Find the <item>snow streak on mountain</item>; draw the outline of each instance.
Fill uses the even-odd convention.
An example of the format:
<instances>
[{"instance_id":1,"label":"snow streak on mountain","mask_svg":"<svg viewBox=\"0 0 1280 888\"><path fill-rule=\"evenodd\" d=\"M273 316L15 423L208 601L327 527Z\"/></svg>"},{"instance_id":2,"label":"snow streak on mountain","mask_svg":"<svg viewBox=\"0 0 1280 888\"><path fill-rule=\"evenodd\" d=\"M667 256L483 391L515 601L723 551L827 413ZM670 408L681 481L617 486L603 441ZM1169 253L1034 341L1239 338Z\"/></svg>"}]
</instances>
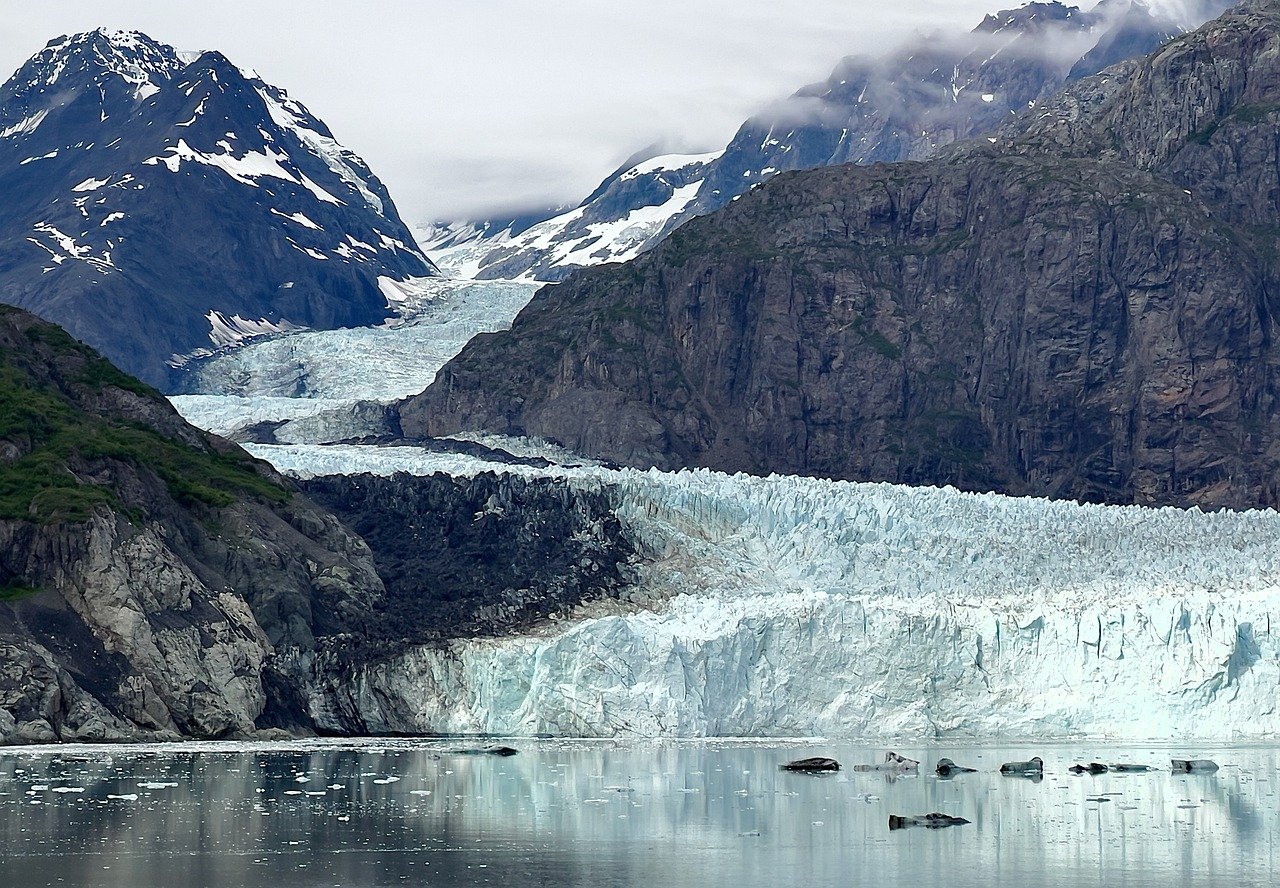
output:
<instances>
[{"instance_id":1,"label":"snow streak on mountain","mask_svg":"<svg viewBox=\"0 0 1280 888\"><path fill-rule=\"evenodd\" d=\"M326 125L296 100L215 52L184 54L136 32L102 30L56 39L24 65L0 90L0 253L0 300L28 308L58 323L125 369L161 386L175 357L231 345L255 336L302 327L329 328L382 322L406 287L393 285L437 272L400 218L385 187L358 156L338 143Z\"/></svg>"}]
</instances>

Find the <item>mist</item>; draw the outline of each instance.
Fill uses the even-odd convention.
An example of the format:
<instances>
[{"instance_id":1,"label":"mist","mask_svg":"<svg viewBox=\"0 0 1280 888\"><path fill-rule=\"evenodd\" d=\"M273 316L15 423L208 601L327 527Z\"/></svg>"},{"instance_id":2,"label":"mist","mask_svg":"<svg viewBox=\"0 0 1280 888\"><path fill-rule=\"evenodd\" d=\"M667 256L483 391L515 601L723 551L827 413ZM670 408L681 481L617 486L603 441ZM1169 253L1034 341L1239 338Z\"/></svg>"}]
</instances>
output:
<instances>
[{"instance_id":1,"label":"mist","mask_svg":"<svg viewBox=\"0 0 1280 888\"><path fill-rule=\"evenodd\" d=\"M150 0L100 0L94 4L51 0L9 17L0 31L0 67L8 74L53 37L100 26L135 29L182 49L216 49L290 92L330 125L338 139L364 157L389 188L407 222L465 218L576 202L635 150L656 142L689 152L720 149L745 119L810 82L823 79L844 55L882 52L921 31L967 31L1000 5L989 0L900 0L860 4L841 0L802 0L781 6L771 0L657 0L605 4L594 0L488 0L481 2L378 0L332 2L215 0L199 4L158 4ZM1159 0L1181 17L1198 15L1180 0Z\"/></svg>"}]
</instances>

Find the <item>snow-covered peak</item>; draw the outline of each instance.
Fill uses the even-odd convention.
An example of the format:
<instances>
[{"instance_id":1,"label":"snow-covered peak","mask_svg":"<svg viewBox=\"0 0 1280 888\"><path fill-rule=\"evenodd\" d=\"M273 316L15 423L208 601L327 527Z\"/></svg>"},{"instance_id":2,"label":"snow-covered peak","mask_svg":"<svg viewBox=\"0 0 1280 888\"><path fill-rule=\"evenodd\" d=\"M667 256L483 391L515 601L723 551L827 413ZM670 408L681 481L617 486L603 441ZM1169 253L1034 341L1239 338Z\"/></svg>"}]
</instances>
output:
<instances>
[{"instance_id":1,"label":"snow-covered peak","mask_svg":"<svg viewBox=\"0 0 1280 888\"><path fill-rule=\"evenodd\" d=\"M171 79L185 65L176 50L137 31L100 29L57 38L29 60L5 85L4 93L30 94L83 86L89 81L104 87L103 75L116 75L137 93L147 93Z\"/></svg>"},{"instance_id":2,"label":"snow-covered peak","mask_svg":"<svg viewBox=\"0 0 1280 888\"><path fill-rule=\"evenodd\" d=\"M163 386L168 358L300 326L319 327L382 322L391 310L379 282L418 279L436 272L415 243L384 186L357 155L339 144L327 126L297 100L217 52L183 53L136 32L99 30L57 39L31 58L0 93L0 253L12 261L0 275L0 292L21 293L28 306L65 325L131 372ZM96 308L106 301L114 306L108 319Z\"/></svg>"},{"instance_id":3,"label":"snow-covered peak","mask_svg":"<svg viewBox=\"0 0 1280 888\"><path fill-rule=\"evenodd\" d=\"M647 155L643 151L609 177L577 207L519 230L485 223L438 226L428 233L425 247L437 264L459 276L530 281L552 281L561 279L577 268L632 259L660 240L696 197L708 169L721 153Z\"/></svg>"},{"instance_id":4,"label":"snow-covered peak","mask_svg":"<svg viewBox=\"0 0 1280 888\"><path fill-rule=\"evenodd\" d=\"M692 154L670 154L657 156L631 167L620 176L619 180L624 181L648 175L661 175L667 173L686 171L693 167L703 166L716 160L722 152L715 152Z\"/></svg>"}]
</instances>

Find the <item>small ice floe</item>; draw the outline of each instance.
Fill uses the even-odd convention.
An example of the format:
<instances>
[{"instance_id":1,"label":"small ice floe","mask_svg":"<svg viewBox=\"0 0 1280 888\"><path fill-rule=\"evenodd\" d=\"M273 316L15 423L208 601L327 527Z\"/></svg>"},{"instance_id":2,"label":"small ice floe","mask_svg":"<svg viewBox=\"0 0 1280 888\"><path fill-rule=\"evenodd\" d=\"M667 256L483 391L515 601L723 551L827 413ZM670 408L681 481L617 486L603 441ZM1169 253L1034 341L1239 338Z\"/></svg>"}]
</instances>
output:
<instances>
[{"instance_id":1,"label":"small ice floe","mask_svg":"<svg viewBox=\"0 0 1280 888\"><path fill-rule=\"evenodd\" d=\"M111 800L132 801L137 801L139 797L136 793L131 793L129 794L111 794L107 795L107 799Z\"/></svg>"},{"instance_id":2,"label":"small ice floe","mask_svg":"<svg viewBox=\"0 0 1280 888\"><path fill-rule=\"evenodd\" d=\"M937 762L936 769L936 773L939 777L948 778L961 773L975 773L976 769L958 765L948 758L942 758Z\"/></svg>"},{"instance_id":3,"label":"small ice floe","mask_svg":"<svg viewBox=\"0 0 1280 888\"><path fill-rule=\"evenodd\" d=\"M62 794L78 794L86 792L84 787L77 787L65 786L63 787L54 787L51 792Z\"/></svg>"},{"instance_id":4,"label":"small ice floe","mask_svg":"<svg viewBox=\"0 0 1280 888\"><path fill-rule=\"evenodd\" d=\"M174 788L180 785L176 782L146 782L138 784L140 787L147 790L161 790L169 788Z\"/></svg>"},{"instance_id":5,"label":"small ice floe","mask_svg":"<svg viewBox=\"0 0 1280 888\"><path fill-rule=\"evenodd\" d=\"M387 785L399 781L401 778L397 776L387 776L389 777L375 778L372 782L376 785Z\"/></svg>"},{"instance_id":6,"label":"small ice floe","mask_svg":"<svg viewBox=\"0 0 1280 888\"><path fill-rule=\"evenodd\" d=\"M295 777L295 782L302 784L309 782L311 778L306 775L299 775Z\"/></svg>"},{"instance_id":7,"label":"small ice floe","mask_svg":"<svg viewBox=\"0 0 1280 888\"><path fill-rule=\"evenodd\" d=\"M824 757L811 757L788 762L780 766L781 770L806 773L821 773L836 772L840 770L840 765L835 759Z\"/></svg>"},{"instance_id":8,"label":"small ice floe","mask_svg":"<svg viewBox=\"0 0 1280 888\"><path fill-rule=\"evenodd\" d=\"M1034 778L1043 778L1044 764L1042 758L1037 756L1027 761L1018 761L1002 764L1000 771L1004 775Z\"/></svg>"},{"instance_id":9,"label":"small ice floe","mask_svg":"<svg viewBox=\"0 0 1280 888\"><path fill-rule=\"evenodd\" d=\"M1172 759L1171 764L1172 770L1176 773L1212 773L1218 771L1219 767L1215 762L1205 759Z\"/></svg>"},{"instance_id":10,"label":"small ice floe","mask_svg":"<svg viewBox=\"0 0 1280 888\"><path fill-rule=\"evenodd\" d=\"M853 771L864 772L914 773L918 772L919 762L905 757L895 752L890 751L885 754L883 763L869 765L861 764L853 766Z\"/></svg>"}]
</instances>

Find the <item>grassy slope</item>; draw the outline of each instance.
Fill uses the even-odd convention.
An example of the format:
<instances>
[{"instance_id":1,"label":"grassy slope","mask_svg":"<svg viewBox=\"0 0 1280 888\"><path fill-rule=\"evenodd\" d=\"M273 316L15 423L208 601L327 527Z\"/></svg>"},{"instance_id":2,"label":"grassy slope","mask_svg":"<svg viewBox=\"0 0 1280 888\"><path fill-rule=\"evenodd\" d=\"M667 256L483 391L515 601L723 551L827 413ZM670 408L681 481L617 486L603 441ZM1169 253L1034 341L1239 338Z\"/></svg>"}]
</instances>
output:
<instances>
[{"instance_id":1,"label":"grassy slope","mask_svg":"<svg viewBox=\"0 0 1280 888\"><path fill-rule=\"evenodd\" d=\"M116 388L143 399L145 409L166 412L170 409L158 392L121 372L96 353L55 326L41 322L27 323L21 312L0 305L0 440L18 444L21 457L0 463L0 520L27 520L43 523L86 521L95 505L105 504L129 514L130 510L108 483L98 480L111 474L93 471L115 461L158 476L175 499L187 505L227 506L245 495L279 501L288 498L288 492L259 473L252 459L237 448L225 452L191 445L148 423L108 410L92 410L89 405L102 403L107 389Z\"/></svg>"}]
</instances>

